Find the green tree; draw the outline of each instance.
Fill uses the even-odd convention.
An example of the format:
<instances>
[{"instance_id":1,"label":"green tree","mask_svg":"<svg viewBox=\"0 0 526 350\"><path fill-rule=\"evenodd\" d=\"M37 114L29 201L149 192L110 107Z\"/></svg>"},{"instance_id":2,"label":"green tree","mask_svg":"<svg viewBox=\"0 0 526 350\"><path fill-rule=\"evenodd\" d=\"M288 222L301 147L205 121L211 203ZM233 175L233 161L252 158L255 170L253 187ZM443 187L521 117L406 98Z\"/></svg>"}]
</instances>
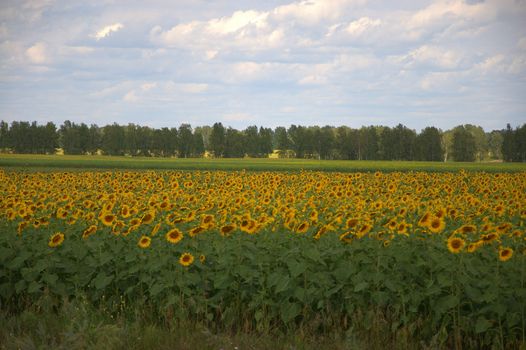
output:
<instances>
[{"instance_id":1,"label":"green tree","mask_svg":"<svg viewBox=\"0 0 526 350\"><path fill-rule=\"evenodd\" d=\"M241 132L230 127L226 130L225 137L225 143L223 156L226 158L241 158L245 156L245 135Z\"/></svg>"},{"instance_id":2,"label":"green tree","mask_svg":"<svg viewBox=\"0 0 526 350\"><path fill-rule=\"evenodd\" d=\"M104 154L113 155L123 155L126 147L125 142L125 133L124 128L116 123L111 125L107 125L103 128L102 141L101 148Z\"/></svg>"},{"instance_id":3,"label":"green tree","mask_svg":"<svg viewBox=\"0 0 526 350\"><path fill-rule=\"evenodd\" d=\"M225 140L226 132L224 126L219 122L213 124L209 140L209 147L208 151L213 153L214 157L219 157L217 158L223 157L225 150Z\"/></svg>"},{"instance_id":4,"label":"green tree","mask_svg":"<svg viewBox=\"0 0 526 350\"><path fill-rule=\"evenodd\" d=\"M259 136L258 153L260 157L268 157L269 154L273 152L272 142L273 136L273 132L271 128L267 128L261 127L259 129Z\"/></svg>"},{"instance_id":5,"label":"green tree","mask_svg":"<svg viewBox=\"0 0 526 350\"><path fill-rule=\"evenodd\" d=\"M486 133L486 142L488 146L488 155L490 159L503 159L502 153L502 149L503 137L502 132L498 130L494 130L489 133Z\"/></svg>"},{"instance_id":6,"label":"green tree","mask_svg":"<svg viewBox=\"0 0 526 350\"><path fill-rule=\"evenodd\" d=\"M205 151L204 142L204 137L201 130L203 130L202 129L197 129L194 129L193 140L193 145L191 155L191 157L202 157Z\"/></svg>"},{"instance_id":7,"label":"green tree","mask_svg":"<svg viewBox=\"0 0 526 350\"><path fill-rule=\"evenodd\" d=\"M193 130L189 124L181 124L178 131L179 136L178 149L178 153L179 157L183 158L187 158L191 156L193 149L194 145L194 141Z\"/></svg>"},{"instance_id":8,"label":"green tree","mask_svg":"<svg viewBox=\"0 0 526 350\"><path fill-rule=\"evenodd\" d=\"M454 129L452 137L452 155L454 160L456 161L471 162L475 160L476 156L476 144L475 137L463 126L459 126Z\"/></svg>"},{"instance_id":9,"label":"green tree","mask_svg":"<svg viewBox=\"0 0 526 350\"><path fill-rule=\"evenodd\" d=\"M442 137L439 130L434 127L427 127L416 137L415 144L415 159L423 161L443 161L444 151L442 145Z\"/></svg>"}]
</instances>

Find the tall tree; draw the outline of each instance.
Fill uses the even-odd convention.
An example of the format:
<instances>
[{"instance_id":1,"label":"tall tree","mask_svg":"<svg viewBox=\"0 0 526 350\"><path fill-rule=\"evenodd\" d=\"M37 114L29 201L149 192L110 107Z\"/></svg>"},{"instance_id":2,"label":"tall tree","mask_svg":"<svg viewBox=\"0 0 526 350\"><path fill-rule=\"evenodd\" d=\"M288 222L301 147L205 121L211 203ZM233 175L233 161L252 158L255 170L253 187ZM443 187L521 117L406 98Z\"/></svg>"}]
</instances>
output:
<instances>
[{"instance_id":1,"label":"tall tree","mask_svg":"<svg viewBox=\"0 0 526 350\"><path fill-rule=\"evenodd\" d=\"M178 131L179 138L178 147L178 156L182 158L187 158L191 156L193 150L194 142L194 138L191 126L188 124L181 124Z\"/></svg>"},{"instance_id":2,"label":"tall tree","mask_svg":"<svg viewBox=\"0 0 526 350\"><path fill-rule=\"evenodd\" d=\"M242 132L239 131L230 127L226 130L225 137L224 151L223 156L226 158L239 158L244 157L245 153L246 153L245 148L245 137Z\"/></svg>"},{"instance_id":3,"label":"tall tree","mask_svg":"<svg viewBox=\"0 0 526 350\"><path fill-rule=\"evenodd\" d=\"M415 159L425 161L442 161L443 159L444 151L442 147L442 138L440 132L437 128L433 127L427 127L416 137L415 144Z\"/></svg>"},{"instance_id":4,"label":"tall tree","mask_svg":"<svg viewBox=\"0 0 526 350\"><path fill-rule=\"evenodd\" d=\"M212 130L210 134L209 143L209 151L213 153L214 157L218 157L218 158L222 157L225 150L225 138L226 132L224 127L221 122L213 124Z\"/></svg>"},{"instance_id":5,"label":"tall tree","mask_svg":"<svg viewBox=\"0 0 526 350\"><path fill-rule=\"evenodd\" d=\"M455 161L459 161L468 162L474 161L476 157L476 142L474 136L463 126L459 126L454 129L452 137L452 155Z\"/></svg>"},{"instance_id":6,"label":"tall tree","mask_svg":"<svg viewBox=\"0 0 526 350\"><path fill-rule=\"evenodd\" d=\"M259 132L258 157L268 157L269 154L273 152L272 140L273 138L273 132L271 128L268 128L260 127Z\"/></svg>"},{"instance_id":7,"label":"tall tree","mask_svg":"<svg viewBox=\"0 0 526 350\"><path fill-rule=\"evenodd\" d=\"M111 125L107 125L103 128L102 143L102 150L105 154L112 155L123 155L125 148L125 135L124 128L116 123Z\"/></svg>"}]
</instances>

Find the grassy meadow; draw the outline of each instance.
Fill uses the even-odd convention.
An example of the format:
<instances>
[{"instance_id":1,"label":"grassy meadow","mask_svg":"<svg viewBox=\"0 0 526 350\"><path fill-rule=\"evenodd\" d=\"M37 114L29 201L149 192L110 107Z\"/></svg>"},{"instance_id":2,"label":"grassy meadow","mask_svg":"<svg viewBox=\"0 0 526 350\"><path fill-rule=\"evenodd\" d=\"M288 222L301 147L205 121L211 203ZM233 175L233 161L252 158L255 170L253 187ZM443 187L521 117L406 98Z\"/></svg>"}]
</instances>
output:
<instances>
[{"instance_id":1,"label":"grassy meadow","mask_svg":"<svg viewBox=\"0 0 526 350\"><path fill-rule=\"evenodd\" d=\"M30 156L1 155L0 166L0 349L81 348L142 349L146 348L207 349L333 349L457 349L466 348L525 349L526 345L526 170L522 164L488 163L355 162L265 159L161 159L116 157Z\"/></svg>"},{"instance_id":2,"label":"grassy meadow","mask_svg":"<svg viewBox=\"0 0 526 350\"><path fill-rule=\"evenodd\" d=\"M297 171L301 170L341 172L372 171L382 171L386 172L399 171L457 171L461 170L472 171L503 172L511 172L526 171L526 164L520 163L480 162L446 162L386 161L349 161L333 160L248 158L244 159L181 158L133 157L103 156L37 155L0 154L0 168L29 169L33 168L38 169L119 169L142 170L146 169L159 170L237 170L272 171Z\"/></svg>"}]
</instances>

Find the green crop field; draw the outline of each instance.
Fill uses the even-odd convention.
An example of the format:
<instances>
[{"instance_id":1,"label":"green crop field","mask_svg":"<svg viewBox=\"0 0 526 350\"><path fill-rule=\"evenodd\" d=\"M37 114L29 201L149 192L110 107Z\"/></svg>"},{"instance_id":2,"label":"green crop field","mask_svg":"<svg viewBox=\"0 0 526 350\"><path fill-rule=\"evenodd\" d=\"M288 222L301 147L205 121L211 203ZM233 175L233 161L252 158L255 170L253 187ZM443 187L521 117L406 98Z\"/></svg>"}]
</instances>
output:
<instances>
[{"instance_id":1,"label":"green crop field","mask_svg":"<svg viewBox=\"0 0 526 350\"><path fill-rule=\"evenodd\" d=\"M0 167L20 169L28 168L51 169L123 169L182 170L238 170L293 171L302 170L352 172L357 171L458 171L462 169L469 171L506 172L526 171L526 163L474 162L470 163L452 162L382 161L347 161L333 160L249 158L241 159L219 159L197 158L186 159L174 158L121 157L111 156L78 156L56 155L22 155L0 154Z\"/></svg>"},{"instance_id":2,"label":"green crop field","mask_svg":"<svg viewBox=\"0 0 526 350\"><path fill-rule=\"evenodd\" d=\"M481 348L526 349L526 171L524 164L492 163L432 163L376 161L330 161L266 159L173 159L120 157L3 155L0 159L0 350L44 348L77 349L235 349L422 349Z\"/></svg>"}]
</instances>

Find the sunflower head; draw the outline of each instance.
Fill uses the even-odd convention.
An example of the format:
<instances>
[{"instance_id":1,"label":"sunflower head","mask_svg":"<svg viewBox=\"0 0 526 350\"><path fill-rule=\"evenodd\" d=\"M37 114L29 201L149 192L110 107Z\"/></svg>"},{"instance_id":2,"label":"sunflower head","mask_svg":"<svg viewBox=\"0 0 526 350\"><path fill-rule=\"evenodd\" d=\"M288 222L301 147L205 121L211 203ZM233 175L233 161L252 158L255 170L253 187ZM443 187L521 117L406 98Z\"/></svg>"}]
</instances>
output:
<instances>
[{"instance_id":1,"label":"sunflower head","mask_svg":"<svg viewBox=\"0 0 526 350\"><path fill-rule=\"evenodd\" d=\"M147 236L143 236L139 239L138 246L143 249L148 248L151 244L151 238Z\"/></svg>"},{"instance_id":2,"label":"sunflower head","mask_svg":"<svg viewBox=\"0 0 526 350\"><path fill-rule=\"evenodd\" d=\"M513 255L513 249L509 248L500 248L499 251L499 260L502 261L506 261L510 259Z\"/></svg>"},{"instance_id":3,"label":"sunflower head","mask_svg":"<svg viewBox=\"0 0 526 350\"><path fill-rule=\"evenodd\" d=\"M60 232L58 232L56 233L50 237L50 239L48 243L48 246L52 248L59 246L63 243L64 239L64 234Z\"/></svg>"},{"instance_id":4,"label":"sunflower head","mask_svg":"<svg viewBox=\"0 0 526 350\"><path fill-rule=\"evenodd\" d=\"M174 228L167 232L166 236L166 240L169 242L174 244L180 242L183 238L183 234L179 229L175 228Z\"/></svg>"},{"instance_id":5,"label":"sunflower head","mask_svg":"<svg viewBox=\"0 0 526 350\"><path fill-rule=\"evenodd\" d=\"M464 247L465 246L465 242L462 238L456 237L450 237L447 242L447 246L449 251L452 253L456 254L460 252Z\"/></svg>"},{"instance_id":6,"label":"sunflower head","mask_svg":"<svg viewBox=\"0 0 526 350\"><path fill-rule=\"evenodd\" d=\"M189 266L194 262L194 258L192 254L188 253L183 253L180 257L179 259L179 263L184 266Z\"/></svg>"}]
</instances>

